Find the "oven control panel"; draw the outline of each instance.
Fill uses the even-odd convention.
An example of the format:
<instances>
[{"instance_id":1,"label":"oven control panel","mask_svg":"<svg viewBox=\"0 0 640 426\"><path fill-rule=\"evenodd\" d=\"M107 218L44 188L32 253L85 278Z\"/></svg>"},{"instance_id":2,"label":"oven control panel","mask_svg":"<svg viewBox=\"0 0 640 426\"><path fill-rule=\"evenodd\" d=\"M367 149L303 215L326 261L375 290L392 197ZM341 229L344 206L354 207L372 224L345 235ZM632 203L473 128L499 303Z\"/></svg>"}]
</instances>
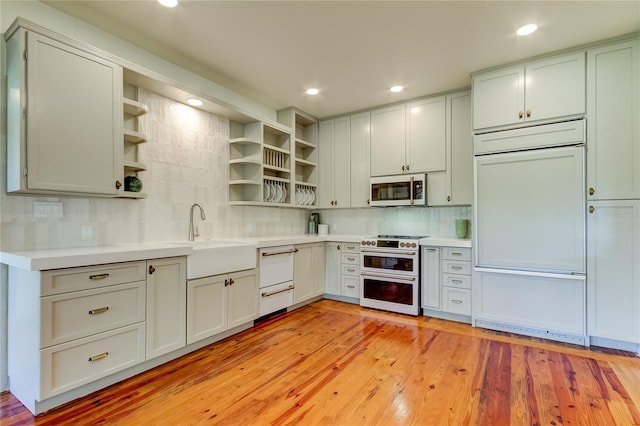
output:
<instances>
[{"instance_id":1,"label":"oven control panel","mask_svg":"<svg viewBox=\"0 0 640 426\"><path fill-rule=\"evenodd\" d=\"M418 248L418 242L414 241L390 240L361 240L361 247L393 248L410 248L414 249Z\"/></svg>"}]
</instances>

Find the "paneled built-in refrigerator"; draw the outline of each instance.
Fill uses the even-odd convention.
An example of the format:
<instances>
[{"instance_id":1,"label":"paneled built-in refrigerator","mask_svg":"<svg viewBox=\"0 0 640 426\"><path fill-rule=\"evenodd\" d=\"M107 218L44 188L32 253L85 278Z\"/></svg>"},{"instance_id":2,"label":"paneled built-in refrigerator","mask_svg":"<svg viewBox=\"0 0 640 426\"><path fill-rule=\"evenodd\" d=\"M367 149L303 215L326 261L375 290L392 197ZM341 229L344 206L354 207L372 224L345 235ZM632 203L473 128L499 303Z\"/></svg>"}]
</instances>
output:
<instances>
[{"instance_id":1,"label":"paneled built-in refrigerator","mask_svg":"<svg viewBox=\"0 0 640 426\"><path fill-rule=\"evenodd\" d=\"M476 135L474 169L475 174L474 231L475 259L473 305L473 321L477 326L581 344L586 344L585 313L585 146L585 128L584 119Z\"/></svg>"}]
</instances>

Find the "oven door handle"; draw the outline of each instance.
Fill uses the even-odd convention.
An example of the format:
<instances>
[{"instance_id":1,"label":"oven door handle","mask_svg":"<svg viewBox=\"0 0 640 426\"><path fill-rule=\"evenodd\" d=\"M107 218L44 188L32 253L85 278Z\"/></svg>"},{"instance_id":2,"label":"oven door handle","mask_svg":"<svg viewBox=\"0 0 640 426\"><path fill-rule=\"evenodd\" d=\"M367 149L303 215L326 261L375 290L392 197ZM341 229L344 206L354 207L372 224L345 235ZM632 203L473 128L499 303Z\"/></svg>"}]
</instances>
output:
<instances>
[{"instance_id":1,"label":"oven door handle","mask_svg":"<svg viewBox=\"0 0 640 426\"><path fill-rule=\"evenodd\" d=\"M401 255L412 256L416 256L418 252L394 252L377 250L373 250L361 249L362 254L363 253L382 254Z\"/></svg>"},{"instance_id":2,"label":"oven door handle","mask_svg":"<svg viewBox=\"0 0 640 426\"><path fill-rule=\"evenodd\" d=\"M378 274L364 272L360 272L362 276L366 276L382 278L394 279L408 281L416 281L416 277L409 277L392 275Z\"/></svg>"}]
</instances>

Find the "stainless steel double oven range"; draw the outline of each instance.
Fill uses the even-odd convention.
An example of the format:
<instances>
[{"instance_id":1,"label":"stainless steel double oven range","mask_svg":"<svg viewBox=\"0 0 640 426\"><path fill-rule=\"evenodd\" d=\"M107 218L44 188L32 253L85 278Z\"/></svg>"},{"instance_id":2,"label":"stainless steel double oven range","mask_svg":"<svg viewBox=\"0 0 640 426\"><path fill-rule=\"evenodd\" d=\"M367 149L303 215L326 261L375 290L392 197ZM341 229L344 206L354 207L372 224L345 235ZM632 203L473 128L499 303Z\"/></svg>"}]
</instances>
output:
<instances>
[{"instance_id":1,"label":"stainless steel double oven range","mask_svg":"<svg viewBox=\"0 0 640 426\"><path fill-rule=\"evenodd\" d=\"M376 237L366 238L361 241L361 261L360 302L361 306L418 316L420 308L419 300L420 276L419 257L420 249L418 240L425 237L418 236L380 235Z\"/></svg>"}]
</instances>

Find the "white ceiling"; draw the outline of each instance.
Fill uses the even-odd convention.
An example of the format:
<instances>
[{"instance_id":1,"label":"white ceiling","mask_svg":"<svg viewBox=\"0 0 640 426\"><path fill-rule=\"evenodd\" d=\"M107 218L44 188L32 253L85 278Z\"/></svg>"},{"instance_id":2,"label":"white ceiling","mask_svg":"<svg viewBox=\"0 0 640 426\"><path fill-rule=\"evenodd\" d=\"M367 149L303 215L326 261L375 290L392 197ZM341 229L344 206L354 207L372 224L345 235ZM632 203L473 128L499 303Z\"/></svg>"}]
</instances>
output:
<instances>
[{"instance_id":1,"label":"white ceiling","mask_svg":"<svg viewBox=\"0 0 640 426\"><path fill-rule=\"evenodd\" d=\"M49 1L48 5L110 32L178 65L202 75L275 109L293 105L318 117L326 117L398 101L470 86L469 72L640 30L640 1L352 1L182 1L175 9L164 8L152 0L95 1ZM520 25L536 22L540 29L530 37L517 37L514 32ZM403 84L407 89L397 95L387 91L394 84ZM303 92L309 87L319 87L320 94L312 98Z\"/></svg>"}]
</instances>

